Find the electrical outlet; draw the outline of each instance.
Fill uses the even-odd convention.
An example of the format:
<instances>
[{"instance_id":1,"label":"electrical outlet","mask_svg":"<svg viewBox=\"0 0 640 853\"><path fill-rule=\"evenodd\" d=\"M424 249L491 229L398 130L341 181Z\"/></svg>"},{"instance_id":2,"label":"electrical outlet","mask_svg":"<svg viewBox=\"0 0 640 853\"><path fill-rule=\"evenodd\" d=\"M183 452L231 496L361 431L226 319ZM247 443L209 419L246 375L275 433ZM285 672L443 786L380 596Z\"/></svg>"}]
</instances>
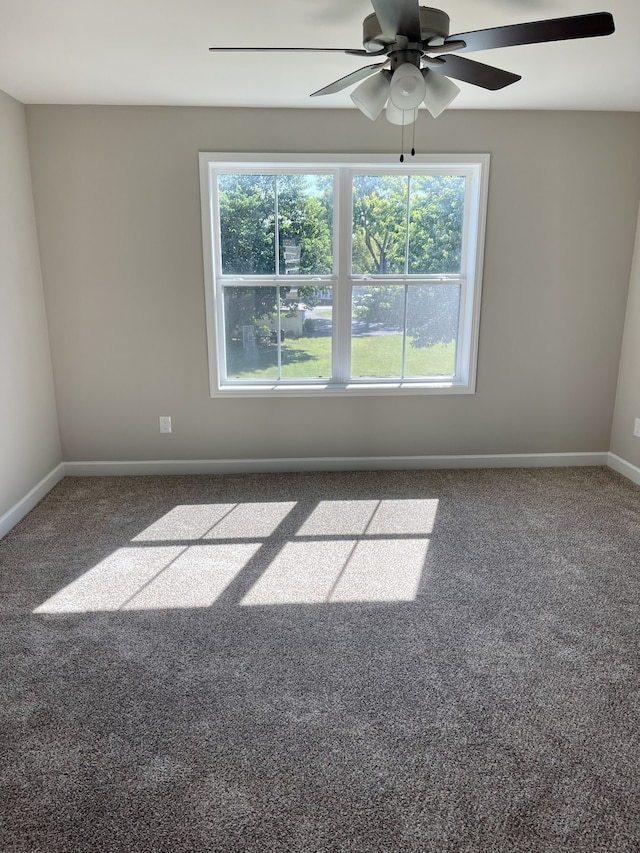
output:
<instances>
[{"instance_id":1,"label":"electrical outlet","mask_svg":"<svg viewBox=\"0 0 640 853\"><path fill-rule=\"evenodd\" d=\"M634 427L634 436L639 437L640 437L640 418L635 418Z\"/></svg>"},{"instance_id":2,"label":"electrical outlet","mask_svg":"<svg viewBox=\"0 0 640 853\"><path fill-rule=\"evenodd\" d=\"M159 416L159 425L160 433L172 433L171 417L169 416Z\"/></svg>"}]
</instances>

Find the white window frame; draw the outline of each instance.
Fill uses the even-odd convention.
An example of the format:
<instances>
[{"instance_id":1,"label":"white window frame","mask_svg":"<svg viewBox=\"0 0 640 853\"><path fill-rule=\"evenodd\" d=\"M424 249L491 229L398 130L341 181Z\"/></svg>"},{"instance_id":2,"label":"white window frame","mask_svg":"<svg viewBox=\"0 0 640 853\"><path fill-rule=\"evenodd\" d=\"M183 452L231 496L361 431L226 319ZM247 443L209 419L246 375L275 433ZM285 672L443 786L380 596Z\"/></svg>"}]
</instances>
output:
<instances>
[{"instance_id":1,"label":"white window frame","mask_svg":"<svg viewBox=\"0 0 640 853\"><path fill-rule=\"evenodd\" d=\"M416 155L409 163L399 164L397 157L385 155L338 155L244 154L201 152L199 156L203 241L204 280L210 387L211 397L264 397L425 394L475 394L490 154L448 154ZM224 320L222 309L222 283L233 278L221 276L219 232L216 227L217 172L254 172L258 174L334 174L334 275L313 277L313 282L325 282L334 288L332 358L333 380L230 380L223 378L220 368L225 362ZM351 273L351 196L352 176L360 174L416 174L426 171L433 174L465 174L466 182L461 275L358 276ZM349 379L351 340L351 291L354 284L379 281L428 282L460 281L460 316L456 356L456 370L453 378L416 380ZM284 283L278 276L246 276L248 284ZM287 276L286 285L311 284L310 277Z\"/></svg>"}]
</instances>

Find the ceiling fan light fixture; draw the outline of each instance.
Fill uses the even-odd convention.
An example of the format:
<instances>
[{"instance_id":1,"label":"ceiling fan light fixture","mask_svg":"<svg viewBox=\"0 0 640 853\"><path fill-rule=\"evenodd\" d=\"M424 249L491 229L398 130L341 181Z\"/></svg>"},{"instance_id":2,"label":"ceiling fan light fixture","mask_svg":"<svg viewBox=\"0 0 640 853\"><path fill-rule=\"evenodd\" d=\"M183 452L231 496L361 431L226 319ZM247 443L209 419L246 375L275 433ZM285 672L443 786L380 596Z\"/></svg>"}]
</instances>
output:
<instances>
[{"instance_id":1,"label":"ceiling fan light fixture","mask_svg":"<svg viewBox=\"0 0 640 853\"><path fill-rule=\"evenodd\" d=\"M388 109L389 120L398 124L412 123L405 118L399 118L395 110L413 115L424 99L431 114L436 117L449 105L458 92L456 87L445 79L451 77L489 91L497 91L518 82L522 76L458 54L514 47L612 35L616 29L612 13L597 12L487 28L451 35L449 31L450 19L446 13L434 8L420 5L420 0L371 0L374 9L363 21L363 49L308 46L305 41L286 47L209 47L210 51L306 52L347 54L364 58L385 58L380 62L362 67L311 93L312 97L336 94L361 82L390 64L394 69L390 82L386 70L383 78L354 92L352 97L357 107L372 120L383 110L382 91L385 82L389 82L389 100L393 101L394 109ZM421 71L421 63L432 67L434 75L425 76Z\"/></svg>"},{"instance_id":2,"label":"ceiling fan light fixture","mask_svg":"<svg viewBox=\"0 0 640 853\"><path fill-rule=\"evenodd\" d=\"M390 98L387 104L385 113L387 121L395 125L409 125L416 121L418 111L416 109L402 110L395 106L395 105Z\"/></svg>"},{"instance_id":3,"label":"ceiling fan light fixture","mask_svg":"<svg viewBox=\"0 0 640 853\"><path fill-rule=\"evenodd\" d=\"M396 69L393 73L390 86L390 99L399 110L415 110L425 98L426 86L424 78L419 68L409 62L405 62Z\"/></svg>"},{"instance_id":4,"label":"ceiling fan light fixture","mask_svg":"<svg viewBox=\"0 0 640 853\"><path fill-rule=\"evenodd\" d=\"M459 87L448 78L442 75L425 68L421 72L425 82L425 92L424 103L433 118L437 118L453 101L461 91Z\"/></svg>"},{"instance_id":5,"label":"ceiling fan light fixture","mask_svg":"<svg viewBox=\"0 0 640 853\"><path fill-rule=\"evenodd\" d=\"M391 73L385 69L366 80L355 89L351 94L351 98L355 105L365 116L371 120L376 120L383 110L389 96Z\"/></svg>"}]
</instances>

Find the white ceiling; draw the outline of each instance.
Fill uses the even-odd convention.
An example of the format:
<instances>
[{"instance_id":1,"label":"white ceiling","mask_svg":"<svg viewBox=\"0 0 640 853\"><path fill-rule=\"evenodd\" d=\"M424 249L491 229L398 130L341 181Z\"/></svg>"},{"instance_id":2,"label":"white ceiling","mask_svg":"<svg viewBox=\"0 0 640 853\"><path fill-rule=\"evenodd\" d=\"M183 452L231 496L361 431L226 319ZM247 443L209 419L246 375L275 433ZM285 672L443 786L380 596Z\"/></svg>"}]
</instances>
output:
<instances>
[{"instance_id":1,"label":"white ceiling","mask_svg":"<svg viewBox=\"0 0 640 853\"><path fill-rule=\"evenodd\" d=\"M24 103L124 104L277 107L353 107L348 92L309 100L309 94L369 61L341 54L209 54L208 46L304 46L355 48L362 47L362 19L373 10L368 0L149 0L0 0L0 88ZM524 79L500 91L491 93L465 83L453 107L472 109L583 109L640 111L640 0L444 0L438 5L451 17L451 33L589 12L611 11L617 31L610 37L484 51L467 57L521 74Z\"/></svg>"}]
</instances>

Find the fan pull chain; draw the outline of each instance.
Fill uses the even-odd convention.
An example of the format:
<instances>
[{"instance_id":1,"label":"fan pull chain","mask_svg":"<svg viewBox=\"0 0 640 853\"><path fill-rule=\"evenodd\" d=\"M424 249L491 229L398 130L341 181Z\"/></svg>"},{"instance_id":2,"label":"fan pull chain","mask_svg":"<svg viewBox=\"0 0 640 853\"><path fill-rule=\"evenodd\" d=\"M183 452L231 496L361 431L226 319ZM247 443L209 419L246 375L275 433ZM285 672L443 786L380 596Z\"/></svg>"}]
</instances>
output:
<instances>
[{"instance_id":1,"label":"fan pull chain","mask_svg":"<svg viewBox=\"0 0 640 853\"><path fill-rule=\"evenodd\" d=\"M415 156L415 127L417 119L417 110L414 110L413 124L412 133L412 141L411 156ZM405 111L403 111L403 119L401 135L401 146L400 163L404 163L404 127L405 129L404 117Z\"/></svg>"}]
</instances>

